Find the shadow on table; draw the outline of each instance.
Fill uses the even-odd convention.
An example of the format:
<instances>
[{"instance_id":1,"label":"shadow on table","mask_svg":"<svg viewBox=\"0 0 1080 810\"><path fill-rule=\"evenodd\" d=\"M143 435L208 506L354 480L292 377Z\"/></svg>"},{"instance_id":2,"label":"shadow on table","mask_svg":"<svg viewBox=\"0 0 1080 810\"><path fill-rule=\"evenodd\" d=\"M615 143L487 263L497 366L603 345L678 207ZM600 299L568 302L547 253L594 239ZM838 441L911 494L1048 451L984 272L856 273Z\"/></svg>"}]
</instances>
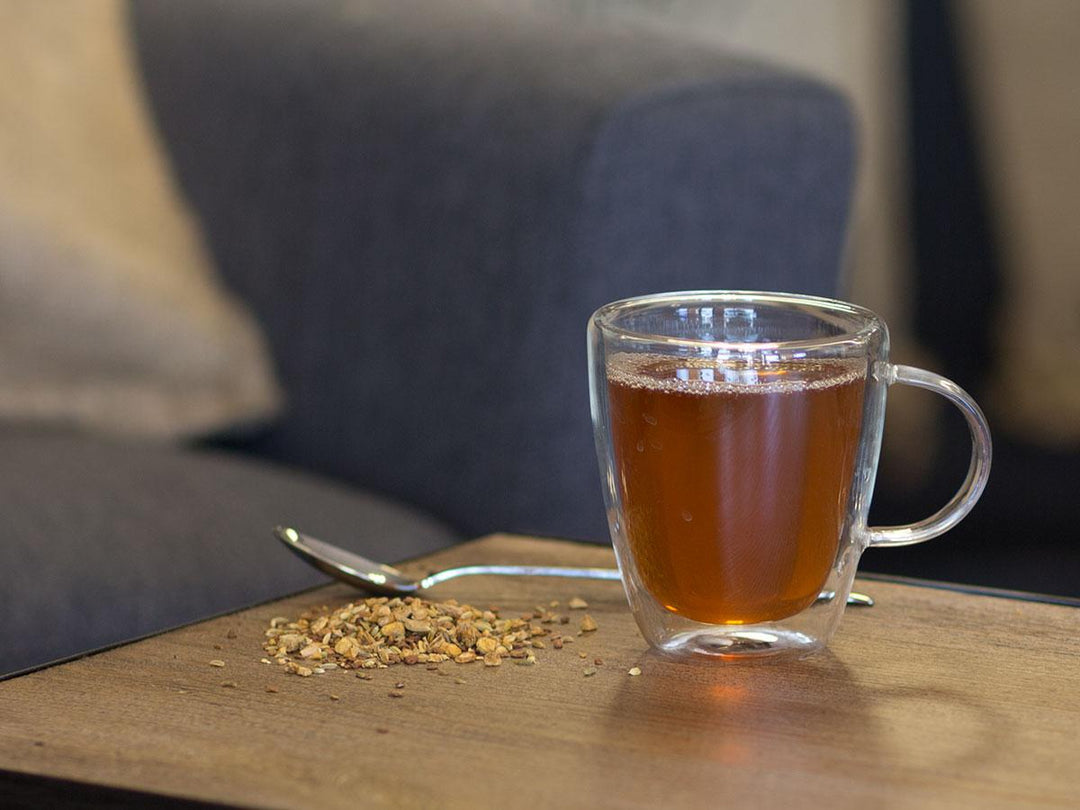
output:
<instances>
[{"instance_id":1,"label":"shadow on table","mask_svg":"<svg viewBox=\"0 0 1080 810\"><path fill-rule=\"evenodd\" d=\"M947 781L991 766L1002 737L1008 733L1007 721L991 709L958 692L933 684L869 686L859 682L840 659L828 651L804 661L721 664L704 660L673 661L650 652L641 657L642 676L626 678L606 715L609 733L620 741L620 749L662 752L662 766L670 791L700 791L703 780L715 790L712 799L761 791L803 799L810 795L873 801L876 807L888 806L888 796L896 786ZM718 783L701 779L703 769L716 771ZM689 800L709 798L704 794L680 797ZM602 768L593 769L602 780ZM671 717L682 719L673 727Z\"/></svg>"}]
</instances>

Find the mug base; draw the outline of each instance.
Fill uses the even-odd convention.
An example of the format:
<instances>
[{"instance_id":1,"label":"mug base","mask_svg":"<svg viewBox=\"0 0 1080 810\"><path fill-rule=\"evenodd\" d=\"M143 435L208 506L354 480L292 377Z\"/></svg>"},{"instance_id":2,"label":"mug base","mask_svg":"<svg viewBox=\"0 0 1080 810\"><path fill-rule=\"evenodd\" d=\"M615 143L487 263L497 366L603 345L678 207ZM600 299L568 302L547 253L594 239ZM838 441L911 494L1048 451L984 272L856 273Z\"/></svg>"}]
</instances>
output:
<instances>
[{"instance_id":1,"label":"mug base","mask_svg":"<svg viewBox=\"0 0 1080 810\"><path fill-rule=\"evenodd\" d=\"M768 627L753 628L741 627L711 627L707 629L697 629L677 634L665 640L659 647L662 652L676 656L692 655L726 659L744 659L791 655L799 657L813 653L823 646L821 641L803 633L787 629Z\"/></svg>"}]
</instances>

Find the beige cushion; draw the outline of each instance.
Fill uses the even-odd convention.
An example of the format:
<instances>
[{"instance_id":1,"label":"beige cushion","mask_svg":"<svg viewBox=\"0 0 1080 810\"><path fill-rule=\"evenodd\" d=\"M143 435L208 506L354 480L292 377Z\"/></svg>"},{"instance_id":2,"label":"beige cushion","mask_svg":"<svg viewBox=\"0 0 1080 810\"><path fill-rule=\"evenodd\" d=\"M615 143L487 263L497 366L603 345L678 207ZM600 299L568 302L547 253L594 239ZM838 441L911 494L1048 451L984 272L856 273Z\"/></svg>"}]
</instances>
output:
<instances>
[{"instance_id":1,"label":"beige cushion","mask_svg":"<svg viewBox=\"0 0 1080 810\"><path fill-rule=\"evenodd\" d=\"M0 8L0 421L59 423L92 430L159 438L193 435L270 416L278 406L279 397L264 344L253 320L217 281L196 224L179 195L143 99L123 6L119 0L2 0Z\"/></svg>"}]
</instances>

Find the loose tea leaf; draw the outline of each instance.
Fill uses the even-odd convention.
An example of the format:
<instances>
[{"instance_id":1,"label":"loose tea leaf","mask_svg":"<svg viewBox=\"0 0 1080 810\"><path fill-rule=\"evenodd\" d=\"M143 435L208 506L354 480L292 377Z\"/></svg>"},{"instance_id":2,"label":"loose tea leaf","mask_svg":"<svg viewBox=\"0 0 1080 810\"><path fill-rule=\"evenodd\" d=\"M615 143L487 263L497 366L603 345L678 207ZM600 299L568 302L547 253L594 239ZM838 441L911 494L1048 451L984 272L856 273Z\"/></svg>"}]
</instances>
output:
<instances>
[{"instance_id":1,"label":"loose tea leaf","mask_svg":"<svg viewBox=\"0 0 1080 810\"><path fill-rule=\"evenodd\" d=\"M558 618L541 607L516 619L502 618L495 609L482 610L453 600L434 602L412 596L403 598L373 597L332 610L326 608L305 612L295 621L275 616L265 634L264 651L288 672L305 678L335 668L357 670L383 669L391 666L424 664L430 670L445 662L468 664L479 660L487 667L499 667L507 657L529 666L537 662L532 650L547 648L543 638L553 636L549 627ZM582 621L583 631L589 622L595 630L595 623L587 614ZM554 636L553 646L560 648L567 639Z\"/></svg>"}]
</instances>

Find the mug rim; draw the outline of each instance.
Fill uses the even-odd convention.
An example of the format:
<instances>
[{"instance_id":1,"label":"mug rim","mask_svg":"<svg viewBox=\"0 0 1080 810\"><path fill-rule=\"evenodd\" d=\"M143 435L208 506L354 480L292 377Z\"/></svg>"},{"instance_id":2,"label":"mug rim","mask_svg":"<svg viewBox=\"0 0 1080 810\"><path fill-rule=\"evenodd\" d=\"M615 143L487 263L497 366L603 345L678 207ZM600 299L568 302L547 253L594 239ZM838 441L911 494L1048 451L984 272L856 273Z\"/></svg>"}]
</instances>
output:
<instances>
[{"instance_id":1,"label":"mug rim","mask_svg":"<svg viewBox=\"0 0 1080 810\"><path fill-rule=\"evenodd\" d=\"M593 313L590 322L603 333L633 342L673 346L708 347L735 352L777 351L865 346L875 332L884 331L885 325L881 318L870 309L837 299L807 294L769 291L725 290L689 290L639 295L616 300L602 306ZM754 303L789 304L852 320L852 327L834 336L791 340L748 343L655 334L628 329L614 323L617 316L655 306L669 306L675 303L702 303L711 301L729 303Z\"/></svg>"}]
</instances>

